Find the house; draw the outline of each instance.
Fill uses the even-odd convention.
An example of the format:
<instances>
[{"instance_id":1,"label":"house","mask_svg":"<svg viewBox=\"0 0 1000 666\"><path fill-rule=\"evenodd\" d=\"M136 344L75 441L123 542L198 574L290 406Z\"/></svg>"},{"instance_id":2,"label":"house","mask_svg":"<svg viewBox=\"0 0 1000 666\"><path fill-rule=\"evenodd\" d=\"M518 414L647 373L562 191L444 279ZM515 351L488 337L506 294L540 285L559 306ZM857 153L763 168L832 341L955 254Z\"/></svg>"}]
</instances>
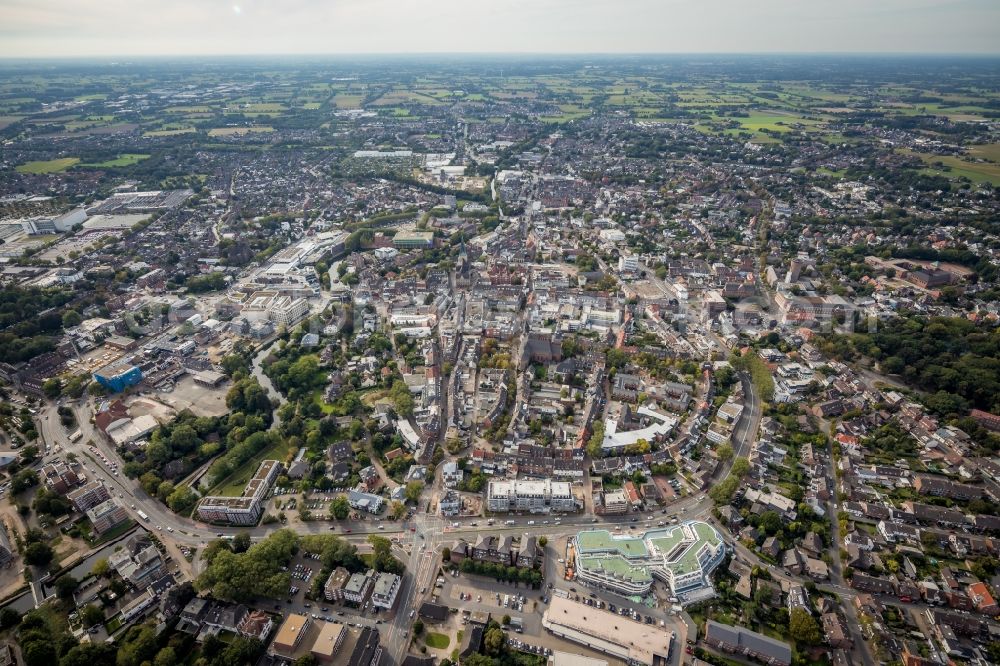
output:
<instances>
[{"instance_id":1,"label":"house","mask_svg":"<svg viewBox=\"0 0 1000 666\"><path fill-rule=\"evenodd\" d=\"M792 659L792 650L788 644L742 627L736 627L719 623L712 620L707 620L704 639L707 644L728 653L744 656L772 666L790 666Z\"/></svg>"},{"instance_id":2,"label":"house","mask_svg":"<svg viewBox=\"0 0 1000 666\"><path fill-rule=\"evenodd\" d=\"M775 536L767 537L761 546L761 552L768 556L772 559L776 559L781 551L780 543Z\"/></svg>"},{"instance_id":3,"label":"house","mask_svg":"<svg viewBox=\"0 0 1000 666\"><path fill-rule=\"evenodd\" d=\"M463 470L459 468L457 463L453 461L449 461L442 466L442 480L446 488L454 488L463 480L464 474Z\"/></svg>"},{"instance_id":4,"label":"house","mask_svg":"<svg viewBox=\"0 0 1000 666\"><path fill-rule=\"evenodd\" d=\"M853 647L853 642L847 629L846 625L838 613L832 612L821 615L821 621L825 639L830 646L835 648L850 649Z\"/></svg>"},{"instance_id":5,"label":"house","mask_svg":"<svg viewBox=\"0 0 1000 666\"><path fill-rule=\"evenodd\" d=\"M995 616L1000 612L1000 608L991 593L988 587L985 583L980 581L969 586L968 590L968 594L976 608L981 613L990 616Z\"/></svg>"},{"instance_id":6,"label":"house","mask_svg":"<svg viewBox=\"0 0 1000 666\"><path fill-rule=\"evenodd\" d=\"M376 514L380 513L383 507L384 501L382 497L366 492L351 489L348 493L348 502L352 508L372 514Z\"/></svg>"},{"instance_id":7,"label":"house","mask_svg":"<svg viewBox=\"0 0 1000 666\"><path fill-rule=\"evenodd\" d=\"M256 609L246 614L240 623L237 629L238 633L242 636L255 639L264 642L269 634L273 626L273 621L270 616Z\"/></svg>"},{"instance_id":8,"label":"house","mask_svg":"<svg viewBox=\"0 0 1000 666\"><path fill-rule=\"evenodd\" d=\"M324 585L324 597L329 601L338 601L344 599L344 589L352 575L343 567L337 567L330 575Z\"/></svg>"},{"instance_id":9,"label":"house","mask_svg":"<svg viewBox=\"0 0 1000 666\"><path fill-rule=\"evenodd\" d=\"M526 534L522 536L520 545L516 560L517 567L533 568L538 554L537 547L536 536Z\"/></svg>"}]
</instances>

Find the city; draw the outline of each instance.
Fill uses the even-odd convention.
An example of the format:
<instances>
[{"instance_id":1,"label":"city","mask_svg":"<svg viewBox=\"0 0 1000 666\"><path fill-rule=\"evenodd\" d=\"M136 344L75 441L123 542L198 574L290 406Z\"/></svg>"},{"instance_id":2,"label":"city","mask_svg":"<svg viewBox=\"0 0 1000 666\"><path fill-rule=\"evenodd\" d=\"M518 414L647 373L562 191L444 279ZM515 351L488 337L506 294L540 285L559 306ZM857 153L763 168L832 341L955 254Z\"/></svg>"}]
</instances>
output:
<instances>
[{"instance_id":1,"label":"city","mask_svg":"<svg viewBox=\"0 0 1000 666\"><path fill-rule=\"evenodd\" d=\"M495 55L456 58L430 55L0 60L0 664L516 666L992 664L1000 662L1000 75L994 56L716 55Z\"/></svg>"}]
</instances>

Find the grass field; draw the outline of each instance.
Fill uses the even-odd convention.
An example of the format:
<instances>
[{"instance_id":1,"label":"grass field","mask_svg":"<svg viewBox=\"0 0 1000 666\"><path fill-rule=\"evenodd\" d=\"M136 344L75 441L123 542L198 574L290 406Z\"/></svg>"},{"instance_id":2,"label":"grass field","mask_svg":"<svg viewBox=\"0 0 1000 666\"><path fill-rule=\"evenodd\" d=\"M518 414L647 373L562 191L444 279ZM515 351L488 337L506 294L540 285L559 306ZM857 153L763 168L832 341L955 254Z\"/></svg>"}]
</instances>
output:
<instances>
[{"instance_id":1,"label":"grass field","mask_svg":"<svg viewBox=\"0 0 1000 666\"><path fill-rule=\"evenodd\" d=\"M932 175L939 175L949 178L955 178L964 177L975 183L990 183L995 186L1000 186L1000 164L993 162L971 162L952 155L945 156L907 151L902 152L919 157L929 166L923 172ZM939 167L939 162L944 168Z\"/></svg>"},{"instance_id":2,"label":"grass field","mask_svg":"<svg viewBox=\"0 0 1000 666\"><path fill-rule=\"evenodd\" d=\"M80 159L76 157L70 157L66 158L60 158L51 160L33 161L17 166L15 169L18 173L35 174L44 174L61 172L70 168L80 162Z\"/></svg>"},{"instance_id":3,"label":"grass field","mask_svg":"<svg viewBox=\"0 0 1000 666\"><path fill-rule=\"evenodd\" d=\"M429 647L437 649L446 649L450 643L450 638L446 635L434 632L426 633L425 642Z\"/></svg>"},{"instance_id":4,"label":"grass field","mask_svg":"<svg viewBox=\"0 0 1000 666\"><path fill-rule=\"evenodd\" d=\"M992 144L983 144L972 146L969 151L971 156L978 158L1000 163L1000 143L996 143Z\"/></svg>"},{"instance_id":5,"label":"grass field","mask_svg":"<svg viewBox=\"0 0 1000 666\"><path fill-rule=\"evenodd\" d=\"M284 462L289 454L293 452L293 448L287 439L265 449L247 461L226 478L215 485L207 494L234 497L241 496L248 482L263 460L272 459Z\"/></svg>"},{"instance_id":6,"label":"grass field","mask_svg":"<svg viewBox=\"0 0 1000 666\"><path fill-rule=\"evenodd\" d=\"M138 154L126 153L118 156L117 158L98 163L86 163L80 166L84 166L100 168L114 168L131 166L141 161L149 158L150 154Z\"/></svg>"}]
</instances>

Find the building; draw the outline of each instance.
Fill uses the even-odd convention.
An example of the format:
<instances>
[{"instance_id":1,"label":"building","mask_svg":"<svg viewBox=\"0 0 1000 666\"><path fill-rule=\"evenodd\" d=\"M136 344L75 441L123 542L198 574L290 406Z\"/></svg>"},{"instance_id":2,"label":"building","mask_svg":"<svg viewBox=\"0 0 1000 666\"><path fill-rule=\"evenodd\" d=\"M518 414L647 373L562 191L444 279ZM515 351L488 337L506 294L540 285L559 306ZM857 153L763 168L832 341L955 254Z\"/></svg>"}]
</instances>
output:
<instances>
[{"instance_id":1,"label":"building","mask_svg":"<svg viewBox=\"0 0 1000 666\"><path fill-rule=\"evenodd\" d=\"M47 488L61 495L66 494L70 489L78 484L80 480L76 473L70 466L63 462L57 462L46 465L41 468L41 473L42 479Z\"/></svg>"},{"instance_id":2,"label":"building","mask_svg":"<svg viewBox=\"0 0 1000 666\"><path fill-rule=\"evenodd\" d=\"M278 296L271 301L266 310L268 319L273 322L278 326L291 327L307 315L309 311L309 306L308 301L304 298L294 298L287 296Z\"/></svg>"},{"instance_id":3,"label":"building","mask_svg":"<svg viewBox=\"0 0 1000 666\"><path fill-rule=\"evenodd\" d=\"M748 630L742 627L735 627L708 620L704 639L707 644L723 651L751 658L766 664L776 666L790 666L792 659L791 647L786 643L771 638L762 634Z\"/></svg>"},{"instance_id":4,"label":"building","mask_svg":"<svg viewBox=\"0 0 1000 666\"><path fill-rule=\"evenodd\" d=\"M622 488L617 490L604 492L603 497L603 513L610 515L618 515L627 513L629 508L628 496Z\"/></svg>"},{"instance_id":5,"label":"building","mask_svg":"<svg viewBox=\"0 0 1000 666\"><path fill-rule=\"evenodd\" d=\"M389 610L393 608L400 589L402 584L402 580L400 576L387 572L379 572L375 577L375 581L372 587L371 600L373 606Z\"/></svg>"},{"instance_id":6,"label":"building","mask_svg":"<svg viewBox=\"0 0 1000 666\"><path fill-rule=\"evenodd\" d=\"M111 530L129 520L128 512L112 498L90 509L86 513L92 524L93 530L98 534L103 534Z\"/></svg>"},{"instance_id":7,"label":"building","mask_svg":"<svg viewBox=\"0 0 1000 666\"><path fill-rule=\"evenodd\" d=\"M682 524L651 530L637 536L627 535L613 535L606 530L585 530L574 539L577 577L589 584L600 586L626 596L643 595L649 591L655 578L664 582L681 601L689 603L711 596L715 591L708 576L726 556L726 545L718 531L708 523L700 521L688 521Z\"/></svg>"},{"instance_id":8,"label":"building","mask_svg":"<svg viewBox=\"0 0 1000 666\"><path fill-rule=\"evenodd\" d=\"M291 657L295 652L305 637L313 621L307 615L289 614L279 628L276 636L268 652L274 655Z\"/></svg>"},{"instance_id":9,"label":"building","mask_svg":"<svg viewBox=\"0 0 1000 666\"><path fill-rule=\"evenodd\" d=\"M343 567L337 567L330 575L324 585L324 597L329 601L338 601L344 599L344 588L351 576L351 574Z\"/></svg>"},{"instance_id":10,"label":"building","mask_svg":"<svg viewBox=\"0 0 1000 666\"><path fill-rule=\"evenodd\" d=\"M382 497L374 494L355 490L348 491L348 502L352 508L372 514L376 514L380 513L383 507L384 501Z\"/></svg>"},{"instance_id":11,"label":"building","mask_svg":"<svg viewBox=\"0 0 1000 666\"><path fill-rule=\"evenodd\" d=\"M137 366L126 363L122 364L113 364L97 370L93 375L94 380L107 389L112 392L117 393L121 392L132 386L137 384L142 380L143 376L142 370Z\"/></svg>"},{"instance_id":12,"label":"building","mask_svg":"<svg viewBox=\"0 0 1000 666\"><path fill-rule=\"evenodd\" d=\"M434 239L433 232L400 230L393 238L393 245L398 249L425 249L433 247L434 243Z\"/></svg>"},{"instance_id":13,"label":"building","mask_svg":"<svg viewBox=\"0 0 1000 666\"><path fill-rule=\"evenodd\" d=\"M578 507L569 482L561 482L544 479L542 480L521 480L489 481L487 496L487 509L492 512L526 511L532 513L567 512L576 511Z\"/></svg>"},{"instance_id":14,"label":"building","mask_svg":"<svg viewBox=\"0 0 1000 666\"><path fill-rule=\"evenodd\" d=\"M82 513L110 499L111 495L105 486L99 481L91 481L83 486L67 494L67 499L72 503L76 510Z\"/></svg>"},{"instance_id":15,"label":"building","mask_svg":"<svg viewBox=\"0 0 1000 666\"><path fill-rule=\"evenodd\" d=\"M207 522L237 525L255 525L260 519L267 496L275 480L284 467L278 460L264 460L248 483L241 497L211 496L203 498L198 504L197 511L199 518Z\"/></svg>"},{"instance_id":16,"label":"building","mask_svg":"<svg viewBox=\"0 0 1000 666\"><path fill-rule=\"evenodd\" d=\"M13 549L6 529L4 525L0 525L0 566L5 565L13 559Z\"/></svg>"},{"instance_id":17,"label":"building","mask_svg":"<svg viewBox=\"0 0 1000 666\"><path fill-rule=\"evenodd\" d=\"M656 625L640 623L614 613L576 602L562 596L553 596L543 616L542 625L549 633L585 646L631 664L651 665L655 663L665 663L672 650L673 634Z\"/></svg>"},{"instance_id":18,"label":"building","mask_svg":"<svg viewBox=\"0 0 1000 666\"><path fill-rule=\"evenodd\" d=\"M372 589L374 582L374 571L362 572L352 574L343 588L343 599L352 603L360 605L367 601Z\"/></svg>"}]
</instances>

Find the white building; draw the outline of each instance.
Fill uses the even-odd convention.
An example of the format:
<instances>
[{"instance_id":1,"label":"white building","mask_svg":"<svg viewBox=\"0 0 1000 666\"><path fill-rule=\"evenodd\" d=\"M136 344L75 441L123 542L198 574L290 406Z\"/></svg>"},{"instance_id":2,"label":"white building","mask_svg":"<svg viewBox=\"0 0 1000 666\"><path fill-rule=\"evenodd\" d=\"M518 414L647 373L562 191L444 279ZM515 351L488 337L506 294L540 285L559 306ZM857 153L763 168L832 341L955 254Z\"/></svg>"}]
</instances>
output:
<instances>
[{"instance_id":1,"label":"white building","mask_svg":"<svg viewBox=\"0 0 1000 666\"><path fill-rule=\"evenodd\" d=\"M546 479L542 480L521 480L491 481L488 486L487 499L488 510L493 512L526 511L532 513L565 512L578 510L578 506L573 494L570 483Z\"/></svg>"},{"instance_id":2,"label":"white building","mask_svg":"<svg viewBox=\"0 0 1000 666\"><path fill-rule=\"evenodd\" d=\"M393 608L400 589L402 580L400 576L387 572L380 572L376 576L371 595L371 601L373 606L389 610Z\"/></svg>"},{"instance_id":3,"label":"white building","mask_svg":"<svg viewBox=\"0 0 1000 666\"><path fill-rule=\"evenodd\" d=\"M204 498L198 503L197 511L199 518L207 522L226 523L236 525L255 525L260 519L265 501L274 481L284 468L278 460L264 460L240 497L210 496Z\"/></svg>"}]
</instances>

